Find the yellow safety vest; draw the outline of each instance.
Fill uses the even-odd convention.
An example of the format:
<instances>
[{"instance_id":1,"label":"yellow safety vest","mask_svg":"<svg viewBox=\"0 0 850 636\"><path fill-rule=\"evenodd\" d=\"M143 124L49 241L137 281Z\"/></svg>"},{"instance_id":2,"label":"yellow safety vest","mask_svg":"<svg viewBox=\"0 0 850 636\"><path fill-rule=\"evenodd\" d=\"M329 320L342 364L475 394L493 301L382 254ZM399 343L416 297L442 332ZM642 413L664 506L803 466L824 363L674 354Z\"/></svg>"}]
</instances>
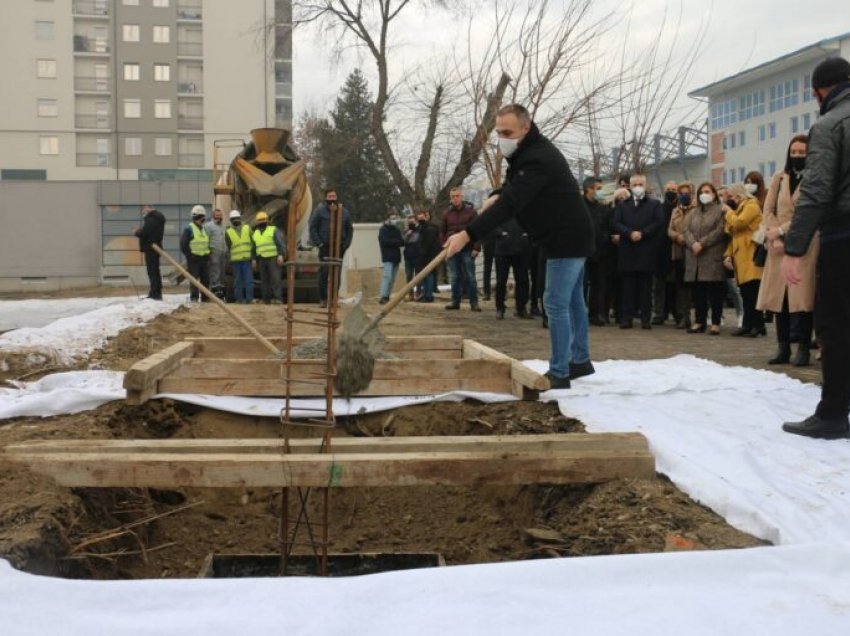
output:
<instances>
[{"instance_id":1,"label":"yellow safety vest","mask_svg":"<svg viewBox=\"0 0 850 636\"><path fill-rule=\"evenodd\" d=\"M253 240L256 247L257 255L262 258L269 258L278 256L278 250L274 238L276 228L269 224L262 232L255 230L253 234Z\"/></svg>"},{"instance_id":2,"label":"yellow safety vest","mask_svg":"<svg viewBox=\"0 0 850 636\"><path fill-rule=\"evenodd\" d=\"M250 227L246 225L242 225L239 229L239 234L233 226L227 228L226 232L229 237L231 242L230 253L230 262L238 262L250 260L252 247Z\"/></svg>"},{"instance_id":3,"label":"yellow safety vest","mask_svg":"<svg viewBox=\"0 0 850 636\"><path fill-rule=\"evenodd\" d=\"M195 223L191 223L190 226L192 230L193 237L189 244L190 252L192 255L202 257L211 254L209 237L203 227L199 228Z\"/></svg>"}]
</instances>

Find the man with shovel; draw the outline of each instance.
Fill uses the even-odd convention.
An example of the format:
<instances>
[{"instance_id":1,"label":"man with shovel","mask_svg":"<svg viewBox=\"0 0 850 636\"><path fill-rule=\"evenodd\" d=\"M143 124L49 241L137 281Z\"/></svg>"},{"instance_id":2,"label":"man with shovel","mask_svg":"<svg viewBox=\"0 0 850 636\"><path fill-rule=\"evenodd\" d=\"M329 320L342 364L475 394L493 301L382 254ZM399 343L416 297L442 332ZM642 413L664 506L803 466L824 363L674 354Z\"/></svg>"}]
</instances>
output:
<instances>
[{"instance_id":1,"label":"man with shovel","mask_svg":"<svg viewBox=\"0 0 850 636\"><path fill-rule=\"evenodd\" d=\"M594 245L592 222L578 185L563 155L551 142L542 135L523 106L513 103L501 108L497 115L495 128L501 153L507 158L508 168L504 186L486 201L479 216L463 231L450 236L445 244L448 258L459 252L470 242L475 242L513 217L546 256L546 288L543 299L549 322L551 353L548 376L552 390L570 388L570 380L593 373L588 344L588 315L584 307L582 274L586 258L593 253ZM576 294L581 302L573 301Z\"/></svg>"}]
</instances>

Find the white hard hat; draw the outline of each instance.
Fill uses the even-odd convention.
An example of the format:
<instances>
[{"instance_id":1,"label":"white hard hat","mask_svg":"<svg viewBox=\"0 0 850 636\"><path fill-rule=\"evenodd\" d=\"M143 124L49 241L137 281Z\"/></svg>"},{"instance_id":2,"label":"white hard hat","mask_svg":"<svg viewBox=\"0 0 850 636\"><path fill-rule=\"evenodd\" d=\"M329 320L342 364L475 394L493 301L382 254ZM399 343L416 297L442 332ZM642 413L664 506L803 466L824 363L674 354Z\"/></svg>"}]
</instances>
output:
<instances>
[{"instance_id":1,"label":"white hard hat","mask_svg":"<svg viewBox=\"0 0 850 636\"><path fill-rule=\"evenodd\" d=\"M231 219L241 218L241 212L235 209L230 211L229 215L229 219L233 220Z\"/></svg>"},{"instance_id":2,"label":"white hard hat","mask_svg":"<svg viewBox=\"0 0 850 636\"><path fill-rule=\"evenodd\" d=\"M193 218L199 216L205 216L205 210L204 206L200 205L194 205L191 211L191 215Z\"/></svg>"}]
</instances>

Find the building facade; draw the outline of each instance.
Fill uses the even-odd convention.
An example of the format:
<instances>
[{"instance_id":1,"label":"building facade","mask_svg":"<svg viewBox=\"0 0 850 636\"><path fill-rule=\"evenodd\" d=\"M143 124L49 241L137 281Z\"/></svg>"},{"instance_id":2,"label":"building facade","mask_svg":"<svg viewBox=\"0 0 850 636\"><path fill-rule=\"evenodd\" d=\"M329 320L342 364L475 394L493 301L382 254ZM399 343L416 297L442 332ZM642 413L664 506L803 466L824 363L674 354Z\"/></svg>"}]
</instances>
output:
<instances>
[{"instance_id":1,"label":"building facade","mask_svg":"<svg viewBox=\"0 0 850 636\"><path fill-rule=\"evenodd\" d=\"M4 0L0 42L0 83L4 88L0 108L0 175L1 180L157 180L210 179L213 141L220 139L245 139L250 129L267 126L292 127L292 79L291 0Z\"/></svg>"},{"instance_id":2,"label":"building facade","mask_svg":"<svg viewBox=\"0 0 850 636\"><path fill-rule=\"evenodd\" d=\"M819 115L819 107L811 88L811 72L817 64L828 57L840 55L850 60L850 33L822 41L693 91L689 96L708 100L708 108L710 180L717 186L742 182L748 172L756 170L762 173L768 183L775 173L783 169L788 145L794 135L807 133Z\"/></svg>"}]
</instances>

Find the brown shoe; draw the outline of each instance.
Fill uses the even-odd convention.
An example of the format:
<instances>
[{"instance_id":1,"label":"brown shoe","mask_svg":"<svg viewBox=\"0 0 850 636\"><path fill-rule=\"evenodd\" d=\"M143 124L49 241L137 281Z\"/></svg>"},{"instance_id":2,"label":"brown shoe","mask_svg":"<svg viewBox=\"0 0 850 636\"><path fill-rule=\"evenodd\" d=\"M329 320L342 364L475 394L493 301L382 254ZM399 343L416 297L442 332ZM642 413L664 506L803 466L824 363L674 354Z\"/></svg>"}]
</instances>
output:
<instances>
[{"instance_id":1,"label":"brown shoe","mask_svg":"<svg viewBox=\"0 0 850 636\"><path fill-rule=\"evenodd\" d=\"M719 335L720 333L720 327L717 325L711 325L709 328L709 334L712 335Z\"/></svg>"}]
</instances>

